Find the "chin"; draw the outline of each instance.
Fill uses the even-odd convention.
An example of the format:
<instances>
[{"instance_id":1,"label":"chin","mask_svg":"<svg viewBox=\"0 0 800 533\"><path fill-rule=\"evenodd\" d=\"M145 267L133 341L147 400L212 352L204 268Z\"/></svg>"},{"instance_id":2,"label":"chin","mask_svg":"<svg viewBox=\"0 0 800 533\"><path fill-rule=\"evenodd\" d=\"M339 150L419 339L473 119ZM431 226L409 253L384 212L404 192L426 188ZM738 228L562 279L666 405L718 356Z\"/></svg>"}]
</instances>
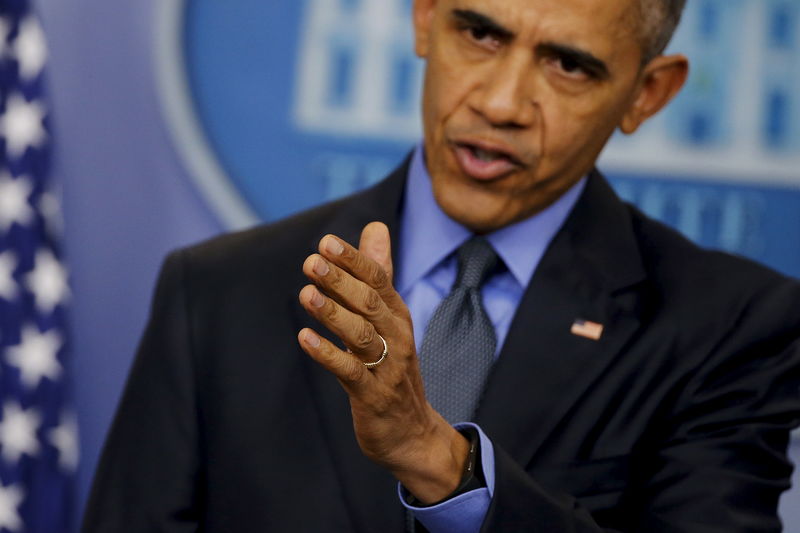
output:
<instances>
[{"instance_id":1,"label":"chin","mask_svg":"<svg viewBox=\"0 0 800 533\"><path fill-rule=\"evenodd\" d=\"M450 218L458 222L472 231L479 234L488 233L506 225L508 222L503 220L500 216L487 216L484 211L475 206L460 206L456 210L443 205L442 209Z\"/></svg>"},{"instance_id":2,"label":"chin","mask_svg":"<svg viewBox=\"0 0 800 533\"><path fill-rule=\"evenodd\" d=\"M473 231L479 233L486 233L502 227L512 222L509 218L509 202L503 196L508 193L487 190L492 184L473 181L456 170L449 169L438 174L438 178L432 177L433 191L436 202L444 212L452 219Z\"/></svg>"}]
</instances>

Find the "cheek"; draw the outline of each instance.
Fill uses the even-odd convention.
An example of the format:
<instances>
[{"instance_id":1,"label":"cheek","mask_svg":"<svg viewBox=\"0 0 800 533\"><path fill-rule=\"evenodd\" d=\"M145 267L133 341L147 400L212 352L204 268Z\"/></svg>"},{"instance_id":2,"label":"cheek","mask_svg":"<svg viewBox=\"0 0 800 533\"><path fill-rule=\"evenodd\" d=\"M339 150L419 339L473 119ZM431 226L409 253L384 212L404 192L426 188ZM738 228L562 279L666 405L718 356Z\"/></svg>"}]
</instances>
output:
<instances>
[{"instance_id":1,"label":"cheek","mask_svg":"<svg viewBox=\"0 0 800 533\"><path fill-rule=\"evenodd\" d=\"M575 97L565 97L553 94L551 102L543 102L542 111L544 118L544 156L549 157L568 156L578 154L587 150L594 151L603 144L616 128L621 118L619 103L610 98L602 98L590 95Z\"/></svg>"},{"instance_id":2,"label":"cheek","mask_svg":"<svg viewBox=\"0 0 800 533\"><path fill-rule=\"evenodd\" d=\"M466 58L453 39L448 39L443 42L435 43L428 58L424 91L425 118L430 124L425 127L441 128L455 114L464 108L470 92L480 85L481 79L485 78L482 66Z\"/></svg>"},{"instance_id":3,"label":"cheek","mask_svg":"<svg viewBox=\"0 0 800 533\"><path fill-rule=\"evenodd\" d=\"M450 66L446 66L440 65L437 70L437 74L432 77L430 87L427 88L426 95L430 95L428 102L432 115L434 115L439 126L442 126L458 107L463 98L465 90L464 83L464 76L459 76L457 70Z\"/></svg>"}]
</instances>

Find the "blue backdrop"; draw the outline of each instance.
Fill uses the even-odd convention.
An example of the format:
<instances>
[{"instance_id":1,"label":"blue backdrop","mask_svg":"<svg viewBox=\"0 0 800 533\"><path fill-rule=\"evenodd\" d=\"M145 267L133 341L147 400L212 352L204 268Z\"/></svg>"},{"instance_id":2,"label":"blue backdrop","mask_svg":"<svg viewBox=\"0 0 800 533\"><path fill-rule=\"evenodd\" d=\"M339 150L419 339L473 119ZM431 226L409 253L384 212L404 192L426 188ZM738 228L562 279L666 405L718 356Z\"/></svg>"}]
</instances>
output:
<instances>
[{"instance_id":1,"label":"blue backdrop","mask_svg":"<svg viewBox=\"0 0 800 533\"><path fill-rule=\"evenodd\" d=\"M411 55L407 0L214 1L146 0L120 3L97 0L40 0L40 9L51 46L50 81L54 102L54 126L57 143L56 171L64 185L67 250L73 278L73 328L76 390L83 448L79 490L82 506L98 453L142 329L158 263L166 250L260 219L273 219L373 182L394 165L419 136L417 113L420 65ZM688 88L669 112L631 139L614 139L601 164L622 195L704 244L755 257L789 274L800 275L800 21L798 0L693 0L674 48L688 52L695 66ZM783 501L788 532L800 533L800 494L794 492Z\"/></svg>"},{"instance_id":2,"label":"blue backdrop","mask_svg":"<svg viewBox=\"0 0 800 533\"><path fill-rule=\"evenodd\" d=\"M170 23L162 25L161 55L172 60L163 62L162 85L172 109L188 103L183 113L169 114L179 149L187 143L181 128L188 120L204 131L206 155L218 162L222 174L212 179L231 182L241 201L240 209L268 221L346 193L382 178L419 137L418 110L422 63L413 56L409 0L309 0L284 4L242 0L232 4L206 0L197 0L164 8ZM600 164L622 195L704 245L753 257L785 272L800 276L800 63L800 2L783 0L700 0L690 3L672 49L689 55L693 65L689 83L676 102L635 136L615 138ZM197 156L183 152L189 162Z\"/></svg>"}]
</instances>

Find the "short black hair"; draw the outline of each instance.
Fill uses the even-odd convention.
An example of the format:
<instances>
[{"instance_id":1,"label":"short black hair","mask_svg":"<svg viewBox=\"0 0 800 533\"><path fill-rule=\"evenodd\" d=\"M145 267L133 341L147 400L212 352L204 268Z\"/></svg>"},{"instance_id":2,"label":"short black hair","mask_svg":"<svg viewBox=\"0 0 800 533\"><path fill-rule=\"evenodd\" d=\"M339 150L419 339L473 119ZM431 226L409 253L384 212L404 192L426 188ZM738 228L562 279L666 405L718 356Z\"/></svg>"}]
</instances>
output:
<instances>
[{"instance_id":1,"label":"short black hair","mask_svg":"<svg viewBox=\"0 0 800 533\"><path fill-rule=\"evenodd\" d=\"M665 50L679 24L687 0L638 0L641 20L641 28L644 46L644 61L647 62L659 55Z\"/></svg>"}]
</instances>

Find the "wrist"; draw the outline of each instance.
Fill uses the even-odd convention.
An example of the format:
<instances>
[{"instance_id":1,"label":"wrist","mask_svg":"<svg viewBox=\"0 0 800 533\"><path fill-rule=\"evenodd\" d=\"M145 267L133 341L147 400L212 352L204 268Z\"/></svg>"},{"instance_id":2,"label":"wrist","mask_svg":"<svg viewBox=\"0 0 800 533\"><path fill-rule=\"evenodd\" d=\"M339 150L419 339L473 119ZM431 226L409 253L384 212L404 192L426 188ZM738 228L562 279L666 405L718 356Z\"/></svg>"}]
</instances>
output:
<instances>
[{"instance_id":1,"label":"wrist","mask_svg":"<svg viewBox=\"0 0 800 533\"><path fill-rule=\"evenodd\" d=\"M425 442L421 443L420 452L409 467L393 469L393 474L415 499L425 505L429 505L442 500L455 491L462 482L466 463L470 453L470 442L458 431L441 418L441 422Z\"/></svg>"},{"instance_id":2,"label":"wrist","mask_svg":"<svg viewBox=\"0 0 800 533\"><path fill-rule=\"evenodd\" d=\"M470 426L461 428L457 431L464 436L468 441L470 446L467 457L462 470L461 479L459 485L445 497L433 502L421 502L412 494L406 495L406 503L413 507L431 507L486 486L482 468L480 453L481 453L481 440L478 430L473 427Z\"/></svg>"}]
</instances>

